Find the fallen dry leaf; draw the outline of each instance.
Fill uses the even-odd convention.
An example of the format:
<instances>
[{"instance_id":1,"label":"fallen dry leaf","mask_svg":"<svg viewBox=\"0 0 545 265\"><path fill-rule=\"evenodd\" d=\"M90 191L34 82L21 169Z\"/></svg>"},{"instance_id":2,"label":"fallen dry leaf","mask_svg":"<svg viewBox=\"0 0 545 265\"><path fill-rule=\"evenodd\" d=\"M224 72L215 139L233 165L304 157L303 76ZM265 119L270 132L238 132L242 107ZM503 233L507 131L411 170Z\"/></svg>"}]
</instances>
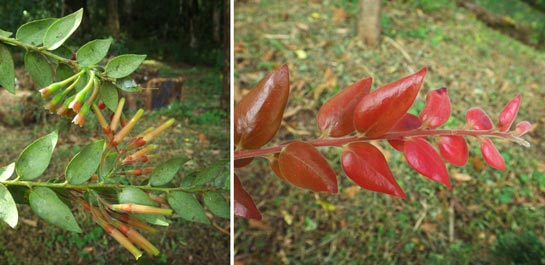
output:
<instances>
[{"instance_id":1,"label":"fallen dry leaf","mask_svg":"<svg viewBox=\"0 0 545 265\"><path fill-rule=\"evenodd\" d=\"M248 219L248 224L250 228L256 229L269 232L273 231L273 228L260 221L255 220L251 219Z\"/></svg>"},{"instance_id":2,"label":"fallen dry leaf","mask_svg":"<svg viewBox=\"0 0 545 265\"><path fill-rule=\"evenodd\" d=\"M461 182L466 182L472 180L472 177L470 175L462 173L455 173L451 175L454 180Z\"/></svg>"},{"instance_id":3,"label":"fallen dry leaf","mask_svg":"<svg viewBox=\"0 0 545 265\"><path fill-rule=\"evenodd\" d=\"M336 8L334 11L333 16L332 18L335 23L342 23L346 21L347 15L346 11L342 8Z\"/></svg>"}]
</instances>

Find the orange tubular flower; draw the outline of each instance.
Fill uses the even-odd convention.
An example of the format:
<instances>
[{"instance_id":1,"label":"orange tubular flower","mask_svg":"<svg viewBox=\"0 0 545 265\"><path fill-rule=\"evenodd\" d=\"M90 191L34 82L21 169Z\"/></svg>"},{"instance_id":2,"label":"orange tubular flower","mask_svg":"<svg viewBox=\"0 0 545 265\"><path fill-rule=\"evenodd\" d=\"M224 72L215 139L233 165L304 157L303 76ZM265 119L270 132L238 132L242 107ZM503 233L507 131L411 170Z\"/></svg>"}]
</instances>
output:
<instances>
[{"instance_id":1,"label":"orange tubular flower","mask_svg":"<svg viewBox=\"0 0 545 265\"><path fill-rule=\"evenodd\" d=\"M114 204L110 205L110 209L124 212L129 213L155 214L164 215L171 215L173 211L170 209L160 208L151 206L134 204L132 203L125 203L123 204Z\"/></svg>"},{"instance_id":2,"label":"orange tubular flower","mask_svg":"<svg viewBox=\"0 0 545 265\"><path fill-rule=\"evenodd\" d=\"M148 129L145 134L142 134L142 136L138 136L132 139L129 143L127 147L128 150L130 150L144 145L156 137L157 135L171 126L172 126L175 121L174 119L170 119L157 128L152 130Z\"/></svg>"},{"instance_id":3,"label":"orange tubular flower","mask_svg":"<svg viewBox=\"0 0 545 265\"><path fill-rule=\"evenodd\" d=\"M129 164L137 162L145 162L148 160L145 154L153 150L155 147L154 145L150 145L128 156L123 160L123 164Z\"/></svg>"},{"instance_id":4,"label":"orange tubular flower","mask_svg":"<svg viewBox=\"0 0 545 265\"><path fill-rule=\"evenodd\" d=\"M129 240L143 249L149 254L155 256L159 254L159 250L144 237L139 233L135 230L124 224L116 220L112 219L111 222L114 226L129 238Z\"/></svg>"},{"instance_id":5,"label":"orange tubular flower","mask_svg":"<svg viewBox=\"0 0 545 265\"><path fill-rule=\"evenodd\" d=\"M144 223L143 222L128 214L124 213L120 213L112 211L109 211L110 216L132 227L134 227L148 232L155 233L156 229L149 225Z\"/></svg>"}]
</instances>

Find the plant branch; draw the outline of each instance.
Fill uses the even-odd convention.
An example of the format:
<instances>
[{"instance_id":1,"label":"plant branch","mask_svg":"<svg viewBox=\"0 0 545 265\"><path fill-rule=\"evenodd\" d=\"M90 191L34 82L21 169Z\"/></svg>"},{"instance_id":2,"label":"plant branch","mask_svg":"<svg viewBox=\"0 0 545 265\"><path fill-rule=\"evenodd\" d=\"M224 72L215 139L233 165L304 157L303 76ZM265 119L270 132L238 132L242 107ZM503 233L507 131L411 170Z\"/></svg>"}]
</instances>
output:
<instances>
[{"instance_id":1,"label":"plant branch","mask_svg":"<svg viewBox=\"0 0 545 265\"><path fill-rule=\"evenodd\" d=\"M13 45L25 48L26 50L30 50L38 52L44 55L54 59L60 62L65 63L71 65L75 67L79 70L79 65L73 60L67 59L57 55L47 50L46 50L42 47L38 47L31 45L25 43L20 41L13 38L6 37L0 36L0 42L2 42Z\"/></svg>"},{"instance_id":2,"label":"plant branch","mask_svg":"<svg viewBox=\"0 0 545 265\"><path fill-rule=\"evenodd\" d=\"M325 138L306 141L306 143L310 144L316 147L334 146L339 147L352 142L357 142L375 140L402 140L409 137L445 136L471 136L479 138L480 137L496 137L510 140L526 147L531 146L528 142L508 132L502 132L490 130L478 130L456 129L435 130L421 129L417 129L417 130L388 133L379 137L352 136L340 138ZM293 141L288 141L273 147L258 149L254 149L234 150L234 160L256 157L260 157L281 152L282 149Z\"/></svg>"},{"instance_id":3,"label":"plant branch","mask_svg":"<svg viewBox=\"0 0 545 265\"><path fill-rule=\"evenodd\" d=\"M221 189L216 189L208 187L205 188L201 187L190 187L186 188L182 187L173 188L163 187L155 187L147 185L133 185L111 184L96 183L90 184L70 184L66 182L62 183L35 182L33 181L21 181L17 180L5 181L0 181L4 186L25 186L30 188L35 187L61 188L64 189L88 190L97 189L122 189L127 187L131 187L138 188L142 190L150 191L171 192L176 191L195 192L204 192L214 190L223 190Z\"/></svg>"}]
</instances>

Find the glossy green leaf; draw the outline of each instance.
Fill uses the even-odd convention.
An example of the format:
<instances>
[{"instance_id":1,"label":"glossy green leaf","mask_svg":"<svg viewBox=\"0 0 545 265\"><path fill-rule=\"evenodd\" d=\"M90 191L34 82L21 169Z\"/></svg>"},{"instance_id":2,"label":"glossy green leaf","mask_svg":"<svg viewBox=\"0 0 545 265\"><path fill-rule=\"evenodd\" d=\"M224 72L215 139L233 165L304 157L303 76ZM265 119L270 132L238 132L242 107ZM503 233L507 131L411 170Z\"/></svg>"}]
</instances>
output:
<instances>
[{"instance_id":1,"label":"glossy green leaf","mask_svg":"<svg viewBox=\"0 0 545 265\"><path fill-rule=\"evenodd\" d=\"M4 167L0 168L0 181L4 181L8 179L12 176L15 169L15 162L12 163Z\"/></svg>"},{"instance_id":2,"label":"glossy green leaf","mask_svg":"<svg viewBox=\"0 0 545 265\"><path fill-rule=\"evenodd\" d=\"M79 153L75 155L66 168L66 172L65 175L68 182L72 184L81 184L87 181L97 170L100 163L103 151L104 144L104 140L99 140L89 144L85 147Z\"/></svg>"},{"instance_id":3,"label":"glossy green leaf","mask_svg":"<svg viewBox=\"0 0 545 265\"><path fill-rule=\"evenodd\" d=\"M118 92L116 86L109 82L105 81L103 81L101 86L100 93L100 98L103 102L110 110L115 111L118 101Z\"/></svg>"},{"instance_id":4,"label":"glossy green leaf","mask_svg":"<svg viewBox=\"0 0 545 265\"><path fill-rule=\"evenodd\" d=\"M142 205L153 206L157 207L159 205L154 201L142 190L135 187L125 187L118 195L119 203L133 203ZM170 222L163 215L149 214L132 214L136 217L141 220L155 225L168 226Z\"/></svg>"},{"instance_id":5,"label":"glossy green leaf","mask_svg":"<svg viewBox=\"0 0 545 265\"><path fill-rule=\"evenodd\" d=\"M58 82L64 80L65 80L73 75L74 75L74 73L71 67L66 64L62 63L59 63L55 71L55 80Z\"/></svg>"},{"instance_id":6,"label":"glossy green leaf","mask_svg":"<svg viewBox=\"0 0 545 265\"><path fill-rule=\"evenodd\" d=\"M98 40L94 40L89 42L84 45L77 51L76 56L77 60L80 65L85 66L94 65L98 63L106 56L112 41L112 39L102 39Z\"/></svg>"},{"instance_id":7,"label":"glossy green leaf","mask_svg":"<svg viewBox=\"0 0 545 265\"><path fill-rule=\"evenodd\" d=\"M55 131L38 139L31 144L26 147L20 155L17 160L15 166L17 174L23 180L31 180L41 175L49 165L53 151L57 142L58 138L58 133L59 132Z\"/></svg>"},{"instance_id":8,"label":"glossy green leaf","mask_svg":"<svg viewBox=\"0 0 545 265\"><path fill-rule=\"evenodd\" d=\"M105 70L107 76L113 78L121 78L127 76L136 70L144 60L146 57L146 55L126 54L122 55L112 58L107 64Z\"/></svg>"},{"instance_id":9,"label":"glossy green leaf","mask_svg":"<svg viewBox=\"0 0 545 265\"><path fill-rule=\"evenodd\" d=\"M137 92L141 90L140 86L139 88L138 86L134 79L133 79L129 77L125 77L117 80L116 81L115 85L122 90L128 92Z\"/></svg>"},{"instance_id":10,"label":"glossy green leaf","mask_svg":"<svg viewBox=\"0 0 545 265\"><path fill-rule=\"evenodd\" d=\"M11 36L12 34L12 32L10 32L0 29L0 36L5 37L6 37L6 38Z\"/></svg>"},{"instance_id":11,"label":"glossy green leaf","mask_svg":"<svg viewBox=\"0 0 545 265\"><path fill-rule=\"evenodd\" d=\"M15 202L8 189L4 185L0 184L0 219L7 223L10 227L15 228L18 222L18 213Z\"/></svg>"},{"instance_id":12,"label":"glossy green leaf","mask_svg":"<svg viewBox=\"0 0 545 265\"><path fill-rule=\"evenodd\" d=\"M14 65L12 57L10 52L8 48L4 45L0 43L0 86L4 87L7 91L13 94L15 93L15 82Z\"/></svg>"},{"instance_id":13,"label":"glossy green leaf","mask_svg":"<svg viewBox=\"0 0 545 265\"><path fill-rule=\"evenodd\" d=\"M211 224L205 213L203 208L199 202L192 193L188 193L179 191L169 193L167 198L168 202L174 211L185 220L207 224Z\"/></svg>"},{"instance_id":14,"label":"glossy green leaf","mask_svg":"<svg viewBox=\"0 0 545 265\"><path fill-rule=\"evenodd\" d=\"M53 22L48 28L45 34L43 39L44 47L48 50L54 50L61 46L71 35L79 26L82 20L83 13L83 9L80 9L75 12L64 17L58 19Z\"/></svg>"},{"instance_id":15,"label":"glossy green leaf","mask_svg":"<svg viewBox=\"0 0 545 265\"><path fill-rule=\"evenodd\" d=\"M205 192L203 195L203 200L208 210L218 217L226 218L226 219L230 218L230 208L229 204L221 193L216 191L208 191L210 192Z\"/></svg>"},{"instance_id":16,"label":"glossy green leaf","mask_svg":"<svg viewBox=\"0 0 545 265\"><path fill-rule=\"evenodd\" d=\"M152 186L160 186L169 183L173 178L176 174L182 165L189 160L188 158L176 157L178 158L173 158L162 163L155 167L154 171L150 174L150 182Z\"/></svg>"},{"instance_id":17,"label":"glossy green leaf","mask_svg":"<svg viewBox=\"0 0 545 265\"><path fill-rule=\"evenodd\" d=\"M229 162L228 160L218 160L203 170L198 173L193 183L193 186L196 186L205 184L219 176L227 169L226 165L227 166Z\"/></svg>"},{"instance_id":18,"label":"glossy green leaf","mask_svg":"<svg viewBox=\"0 0 545 265\"><path fill-rule=\"evenodd\" d=\"M47 60L44 56L38 53L32 52L27 52L24 57L24 62L25 68L29 73L35 83L40 87L45 87L53 82L53 71L51 66Z\"/></svg>"},{"instance_id":19,"label":"glossy green leaf","mask_svg":"<svg viewBox=\"0 0 545 265\"><path fill-rule=\"evenodd\" d=\"M32 21L23 25L17 30L16 35L16 39L20 41L34 46L42 45L45 33L51 24L52 24L58 19L52 18L47 18L39 20Z\"/></svg>"},{"instance_id":20,"label":"glossy green leaf","mask_svg":"<svg viewBox=\"0 0 545 265\"><path fill-rule=\"evenodd\" d=\"M35 187L30 193L29 199L32 210L40 217L51 224L70 231L77 232L81 232L80 228L68 206L62 202L54 191L45 187Z\"/></svg>"}]
</instances>

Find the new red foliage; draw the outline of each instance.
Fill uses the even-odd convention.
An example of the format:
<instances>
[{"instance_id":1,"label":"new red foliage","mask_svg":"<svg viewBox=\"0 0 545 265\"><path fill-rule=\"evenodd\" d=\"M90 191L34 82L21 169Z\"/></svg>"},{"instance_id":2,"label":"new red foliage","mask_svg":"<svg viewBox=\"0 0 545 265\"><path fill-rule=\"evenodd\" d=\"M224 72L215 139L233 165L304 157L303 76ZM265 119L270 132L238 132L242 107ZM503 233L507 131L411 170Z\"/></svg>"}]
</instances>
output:
<instances>
[{"instance_id":1,"label":"new red foliage","mask_svg":"<svg viewBox=\"0 0 545 265\"><path fill-rule=\"evenodd\" d=\"M450 181L446 167L438 153L435 150L427 141L421 138L413 138L405 142L403 152L408 163L413 168L419 173L433 180L441 183L445 185L450 189L451 187Z\"/></svg>"},{"instance_id":2,"label":"new red foliage","mask_svg":"<svg viewBox=\"0 0 545 265\"><path fill-rule=\"evenodd\" d=\"M494 168L504 171L506 170L505 162L503 158L493 143L489 138L485 138L481 140L481 152L483 157L487 164Z\"/></svg>"},{"instance_id":3,"label":"new red foliage","mask_svg":"<svg viewBox=\"0 0 545 265\"><path fill-rule=\"evenodd\" d=\"M253 200L249 194L244 190L238 176L234 173L234 212L235 216L251 219L261 220L262 217Z\"/></svg>"},{"instance_id":4,"label":"new red foliage","mask_svg":"<svg viewBox=\"0 0 545 265\"><path fill-rule=\"evenodd\" d=\"M466 113L466 123L471 126L474 130L490 130L493 128L493 124L490 118L483 109L482 109L478 107L474 107L469 109Z\"/></svg>"},{"instance_id":5,"label":"new red foliage","mask_svg":"<svg viewBox=\"0 0 545 265\"><path fill-rule=\"evenodd\" d=\"M463 137L459 136L451 135L453 136L443 136L439 137L439 142L438 144L440 152L444 159L450 163L457 166L463 166L467 163L468 157L468 147L466 141Z\"/></svg>"},{"instance_id":6,"label":"new red foliage","mask_svg":"<svg viewBox=\"0 0 545 265\"><path fill-rule=\"evenodd\" d=\"M509 130L514 120L515 119L519 109L521 96L519 95L518 95L506 105L499 115L499 119L497 124L497 128L501 131L504 132Z\"/></svg>"},{"instance_id":7,"label":"new red foliage","mask_svg":"<svg viewBox=\"0 0 545 265\"><path fill-rule=\"evenodd\" d=\"M450 100L447 93L447 89L443 87L439 89L431 91L427 94L426 99L426 104L419 116L422 122L424 127L432 129L436 128L442 125L447 122L449 118L451 113L451 109Z\"/></svg>"}]
</instances>

